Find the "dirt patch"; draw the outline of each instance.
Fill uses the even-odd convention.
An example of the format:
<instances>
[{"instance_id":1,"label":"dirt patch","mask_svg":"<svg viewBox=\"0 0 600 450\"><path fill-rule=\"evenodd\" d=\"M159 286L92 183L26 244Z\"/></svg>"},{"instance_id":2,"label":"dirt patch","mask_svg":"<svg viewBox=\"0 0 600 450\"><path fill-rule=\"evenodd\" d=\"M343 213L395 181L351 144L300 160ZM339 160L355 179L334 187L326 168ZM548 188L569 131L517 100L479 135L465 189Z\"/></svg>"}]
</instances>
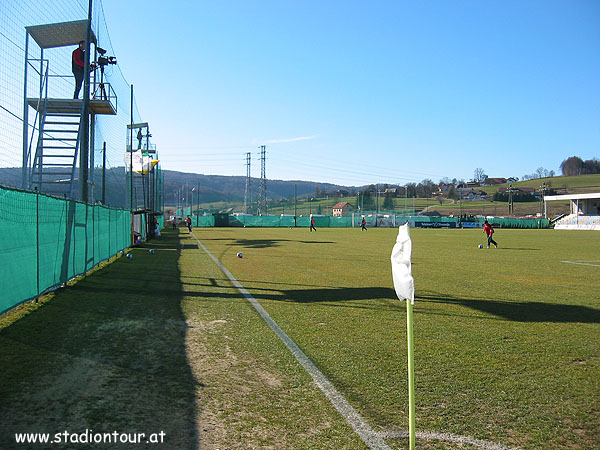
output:
<instances>
[{"instance_id":1,"label":"dirt patch","mask_svg":"<svg viewBox=\"0 0 600 450\"><path fill-rule=\"evenodd\" d=\"M271 442L259 448L286 448L284 436L279 442L274 442L272 436L266 431L269 427L268 420L249 405L259 399L266 404L270 403L269 395L278 398L283 385L280 377L258 363L248 353L236 354L230 346L231 339L227 334L231 323L224 319L205 321L194 319L188 319L188 329L186 340L188 359L193 375L200 383L196 391L196 403L199 443L200 449L230 448L242 448L243 436L232 431L232 425L254 423L252 441L260 440L262 435Z\"/></svg>"}]
</instances>

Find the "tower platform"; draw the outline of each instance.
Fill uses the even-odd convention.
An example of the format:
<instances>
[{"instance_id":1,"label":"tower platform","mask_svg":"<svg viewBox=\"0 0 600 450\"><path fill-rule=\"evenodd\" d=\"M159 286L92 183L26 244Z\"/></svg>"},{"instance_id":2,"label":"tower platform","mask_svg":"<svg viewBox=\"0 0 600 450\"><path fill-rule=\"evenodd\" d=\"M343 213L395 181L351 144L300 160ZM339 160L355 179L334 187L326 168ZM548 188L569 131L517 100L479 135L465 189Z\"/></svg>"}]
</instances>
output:
<instances>
[{"instance_id":1,"label":"tower platform","mask_svg":"<svg viewBox=\"0 0 600 450\"><path fill-rule=\"evenodd\" d=\"M56 112L68 113L73 111L76 108L81 108L83 100L79 99L64 99L48 98L48 107L50 107ZM89 104L90 112L97 115L116 115L117 112L115 106L108 100L104 100L90 99ZM33 98L27 98L28 105L39 112L38 105L41 110L43 107L43 99Z\"/></svg>"}]
</instances>

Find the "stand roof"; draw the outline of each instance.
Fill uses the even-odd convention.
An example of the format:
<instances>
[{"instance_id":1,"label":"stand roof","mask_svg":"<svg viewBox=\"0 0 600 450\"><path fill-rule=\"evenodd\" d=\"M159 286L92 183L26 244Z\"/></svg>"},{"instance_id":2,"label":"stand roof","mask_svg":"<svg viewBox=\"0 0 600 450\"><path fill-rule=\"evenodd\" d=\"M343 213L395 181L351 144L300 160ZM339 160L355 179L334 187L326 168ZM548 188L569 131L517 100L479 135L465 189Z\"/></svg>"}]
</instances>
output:
<instances>
[{"instance_id":1,"label":"stand roof","mask_svg":"<svg viewBox=\"0 0 600 450\"><path fill-rule=\"evenodd\" d=\"M80 20L78 21L65 22L32 26L25 27L27 31L42 49L52 48L66 46L77 45L80 41L85 40L88 20ZM92 29L91 34L91 42L96 43L96 37Z\"/></svg>"}]
</instances>

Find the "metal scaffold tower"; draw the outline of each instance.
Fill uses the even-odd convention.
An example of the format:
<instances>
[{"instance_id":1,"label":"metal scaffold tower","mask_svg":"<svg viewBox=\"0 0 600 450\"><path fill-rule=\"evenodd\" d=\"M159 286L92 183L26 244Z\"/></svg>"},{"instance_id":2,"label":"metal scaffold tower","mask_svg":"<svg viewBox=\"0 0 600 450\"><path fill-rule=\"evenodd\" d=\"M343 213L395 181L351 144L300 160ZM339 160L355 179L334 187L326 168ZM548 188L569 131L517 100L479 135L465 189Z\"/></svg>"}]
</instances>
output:
<instances>
[{"instance_id":1,"label":"metal scaffold tower","mask_svg":"<svg viewBox=\"0 0 600 450\"><path fill-rule=\"evenodd\" d=\"M99 50L89 19L76 21L32 26L26 27L24 85L23 112L23 137L22 188L33 189L49 194L88 201L88 189L91 182L90 170L94 168L93 153L88 150L94 146L94 126L97 115L115 115L117 111L117 100L113 88L102 79L96 80L96 72L90 88L90 50L93 43L94 60ZM54 98L49 95L52 91L51 81L56 77L68 76L54 74L49 69L50 60L43 57L45 49L76 45L81 41L85 41L85 70L83 98ZM39 58L32 55L34 51L30 38L39 46ZM36 111L33 120L29 119L30 110ZM35 76L28 80L31 71Z\"/></svg>"}]
</instances>

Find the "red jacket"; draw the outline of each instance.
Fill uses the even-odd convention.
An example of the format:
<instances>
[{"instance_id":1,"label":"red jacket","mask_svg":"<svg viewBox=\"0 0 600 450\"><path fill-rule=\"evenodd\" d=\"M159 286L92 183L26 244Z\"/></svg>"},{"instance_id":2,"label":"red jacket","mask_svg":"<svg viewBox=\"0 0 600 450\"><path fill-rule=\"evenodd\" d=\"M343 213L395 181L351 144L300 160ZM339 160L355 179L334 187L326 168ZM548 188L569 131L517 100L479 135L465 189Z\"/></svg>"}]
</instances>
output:
<instances>
[{"instance_id":1,"label":"red jacket","mask_svg":"<svg viewBox=\"0 0 600 450\"><path fill-rule=\"evenodd\" d=\"M494 230L492 226L488 223L486 224L484 224L484 230L487 235L492 235L494 232Z\"/></svg>"},{"instance_id":2,"label":"red jacket","mask_svg":"<svg viewBox=\"0 0 600 450\"><path fill-rule=\"evenodd\" d=\"M78 47L73 51L72 56L72 70L75 71L83 71L84 67L84 52Z\"/></svg>"}]
</instances>

